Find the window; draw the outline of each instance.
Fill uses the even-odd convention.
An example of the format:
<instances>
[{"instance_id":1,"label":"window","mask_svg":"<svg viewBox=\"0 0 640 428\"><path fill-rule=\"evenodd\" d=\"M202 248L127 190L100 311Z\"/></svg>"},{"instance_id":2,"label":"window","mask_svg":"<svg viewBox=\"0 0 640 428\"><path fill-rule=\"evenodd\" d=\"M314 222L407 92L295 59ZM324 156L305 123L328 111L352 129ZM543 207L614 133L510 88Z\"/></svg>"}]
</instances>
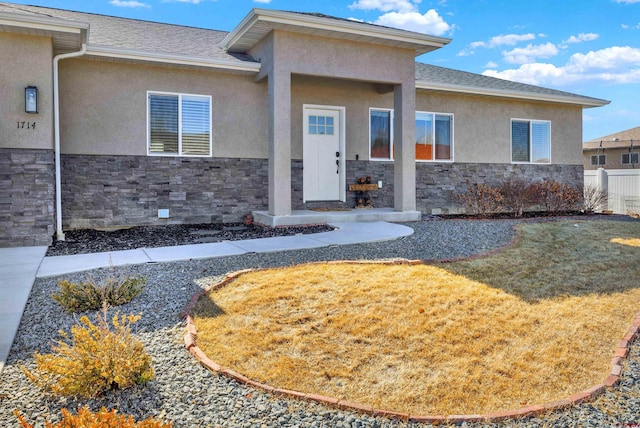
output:
<instances>
[{"instance_id":1,"label":"window","mask_svg":"<svg viewBox=\"0 0 640 428\"><path fill-rule=\"evenodd\" d=\"M439 160L452 161L453 124L453 115L449 114L439 114L433 113L417 112L415 126L416 154L416 160Z\"/></svg>"},{"instance_id":2,"label":"window","mask_svg":"<svg viewBox=\"0 0 640 428\"><path fill-rule=\"evenodd\" d=\"M323 116L309 115L309 128L308 133L311 135L317 134L324 135L334 135L334 118L330 116Z\"/></svg>"},{"instance_id":3,"label":"window","mask_svg":"<svg viewBox=\"0 0 640 428\"><path fill-rule=\"evenodd\" d=\"M639 159L638 152L634 152L630 153L623 153L622 156L622 164L637 164L639 163Z\"/></svg>"},{"instance_id":4,"label":"window","mask_svg":"<svg viewBox=\"0 0 640 428\"><path fill-rule=\"evenodd\" d=\"M393 157L392 132L392 118L393 110L386 110L370 109L370 159L378 159L391 160Z\"/></svg>"},{"instance_id":5,"label":"window","mask_svg":"<svg viewBox=\"0 0 640 428\"><path fill-rule=\"evenodd\" d=\"M551 137L550 122L546 121L540 121L512 119L511 124L511 138L512 162L517 163L550 163L550 145Z\"/></svg>"},{"instance_id":6,"label":"window","mask_svg":"<svg viewBox=\"0 0 640 428\"><path fill-rule=\"evenodd\" d=\"M148 93L148 154L153 155L202 156L211 156L212 152L211 129L211 97L207 96L178 94Z\"/></svg>"},{"instance_id":7,"label":"window","mask_svg":"<svg viewBox=\"0 0 640 428\"><path fill-rule=\"evenodd\" d=\"M591 165L595 166L596 165L605 165L606 163L606 155L604 154L600 154L596 155L592 155L591 158Z\"/></svg>"}]
</instances>

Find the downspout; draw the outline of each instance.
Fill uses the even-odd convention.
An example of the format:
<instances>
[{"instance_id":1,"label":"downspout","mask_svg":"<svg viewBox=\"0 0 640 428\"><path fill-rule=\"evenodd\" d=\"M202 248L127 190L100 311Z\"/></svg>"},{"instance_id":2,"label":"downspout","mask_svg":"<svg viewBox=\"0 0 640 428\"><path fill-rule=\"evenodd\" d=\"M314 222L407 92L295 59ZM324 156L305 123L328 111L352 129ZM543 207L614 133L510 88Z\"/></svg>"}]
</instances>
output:
<instances>
[{"instance_id":1,"label":"downspout","mask_svg":"<svg viewBox=\"0 0 640 428\"><path fill-rule=\"evenodd\" d=\"M85 54L87 47L84 42L80 51L57 55L53 60L53 81L54 103L54 145L55 167L55 185L56 207L56 239L64 242L65 236L62 227L62 213L61 176L60 135L59 93L58 70L58 64L60 60L81 56Z\"/></svg>"}]
</instances>

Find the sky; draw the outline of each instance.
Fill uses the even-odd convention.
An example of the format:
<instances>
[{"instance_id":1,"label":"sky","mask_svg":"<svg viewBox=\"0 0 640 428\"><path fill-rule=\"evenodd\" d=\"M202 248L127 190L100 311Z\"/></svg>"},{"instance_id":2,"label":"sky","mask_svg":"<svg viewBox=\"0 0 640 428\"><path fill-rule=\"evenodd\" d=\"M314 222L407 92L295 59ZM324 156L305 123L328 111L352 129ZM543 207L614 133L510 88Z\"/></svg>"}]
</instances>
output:
<instances>
[{"instance_id":1,"label":"sky","mask_svg":"<svg viewBox=\"0 0 640 428\"><path fill-rule=\"evenodd\" d=\"M442 49L417 57L417 61L565 91L612 101L608 106L583 110L583 141L591 140L640 125L640 0L302 0L8 0L16 3L36 5L227 31L231 31L253 7L319 13L430 34L453 39Z\"/></svg>"}]
</instances>

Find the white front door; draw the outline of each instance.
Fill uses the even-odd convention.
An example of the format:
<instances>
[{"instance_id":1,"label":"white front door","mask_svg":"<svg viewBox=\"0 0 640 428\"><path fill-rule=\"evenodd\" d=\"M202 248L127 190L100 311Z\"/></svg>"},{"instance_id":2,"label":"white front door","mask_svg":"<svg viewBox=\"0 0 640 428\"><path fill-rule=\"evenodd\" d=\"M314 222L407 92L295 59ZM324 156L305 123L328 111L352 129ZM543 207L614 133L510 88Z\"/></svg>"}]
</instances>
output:
<instances>
[{"instance_id":1,"label":"white front door","mask_svg":"<svg viewBox=\"0 0 640 428\"><path fill-rule=\"evenodd\" d=\"M304 202L311 201L345 201L346 193L345 187L344 142L344 107L304 106L303 125L303 194Z\"/></svg>"}]
</instances>

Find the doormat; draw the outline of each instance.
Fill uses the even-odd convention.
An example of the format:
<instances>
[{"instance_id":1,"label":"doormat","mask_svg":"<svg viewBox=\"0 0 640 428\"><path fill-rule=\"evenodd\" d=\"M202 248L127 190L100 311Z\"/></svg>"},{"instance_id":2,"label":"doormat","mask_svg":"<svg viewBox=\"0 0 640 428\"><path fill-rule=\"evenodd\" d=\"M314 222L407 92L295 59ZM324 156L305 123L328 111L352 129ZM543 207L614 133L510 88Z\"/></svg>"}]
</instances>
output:
<instances>
[{"instance_id":1,"label":"doormat","mask_svg":"<svg viewBox=\"0 0 640 428\"><path fill-rule=\"evenodd\" d=\"M349 208L311 208L308 210L322 212L341 211L351 211L351 209Z\"/></svg>"}]
</instances>

